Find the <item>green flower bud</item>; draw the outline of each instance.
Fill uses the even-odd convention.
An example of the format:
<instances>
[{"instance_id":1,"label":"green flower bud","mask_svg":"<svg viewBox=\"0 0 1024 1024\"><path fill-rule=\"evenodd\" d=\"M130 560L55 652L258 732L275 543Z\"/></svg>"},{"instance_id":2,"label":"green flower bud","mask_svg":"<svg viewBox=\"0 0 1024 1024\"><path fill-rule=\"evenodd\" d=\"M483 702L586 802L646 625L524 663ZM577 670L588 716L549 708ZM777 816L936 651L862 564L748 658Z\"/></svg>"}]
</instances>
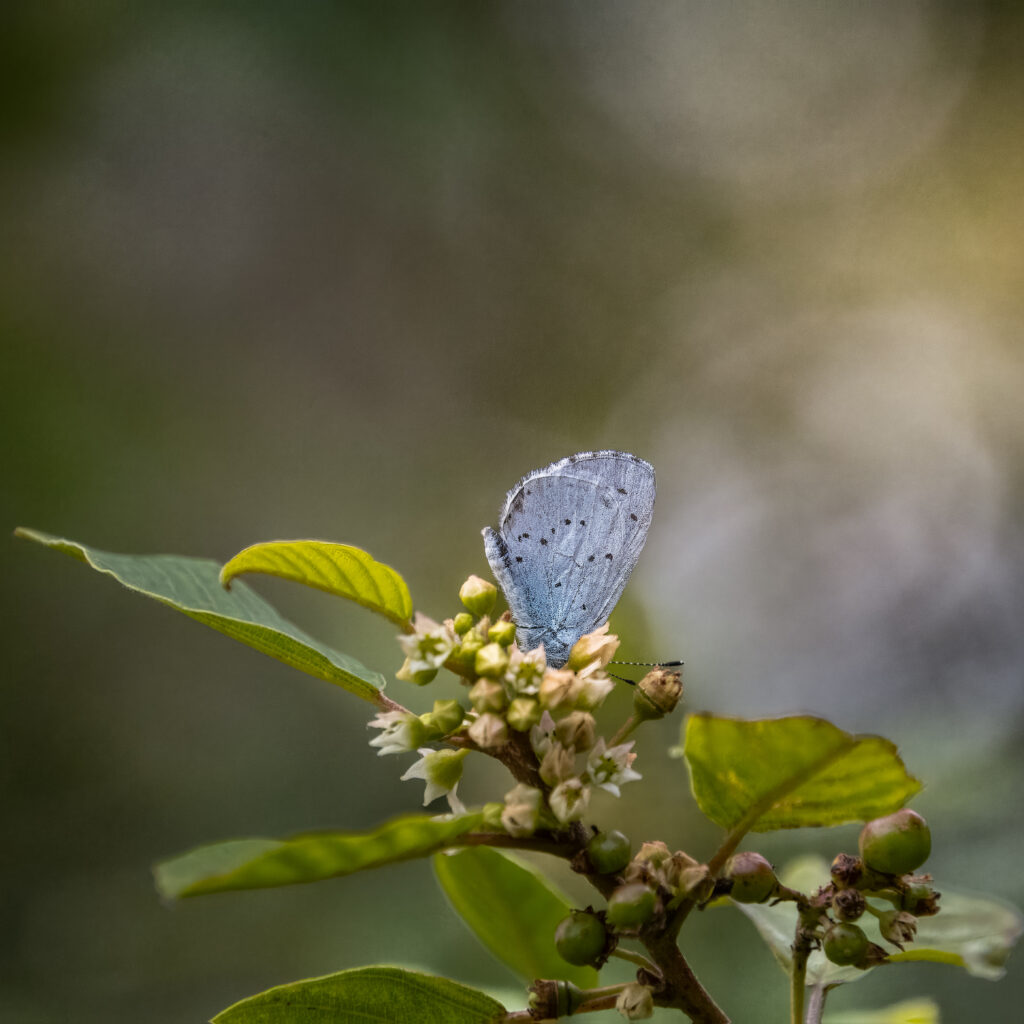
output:
<instances>
[{"instance_id":1,"label":"green flower bud","mask_svg":"<svg viewBox=\"0 0 1024 1024\"><path fill-rule=\"evenodd\" d=\"M622 870L631 860L631 843L627 836L619 831L599 832L592 837L586 848L587 856L596 873L601 874L613 874Z\"/></svg>"},{"instance_id":2,"label":"green flower bud","mask_svg":"<svg viewBox=\"0 0 1024 1024\"><path fill-rule=\"evenodd\" d=\"M930 854L931 844L930 830L922 816L905 807L891 815L873 820L865 825L860 834L859 845L861 856L867 866L877 871L891 875L902 875L913 871L925 862Z\"/></svg>"},{"instance_id":3,"label":"green flower bud","mask_svg":"<svg viewBox=\"0 0 1024 1024\"><path fill-rule=\"evenodd\" d=\"M472 628L474 621L474 617L468 612L461 612L453 618L453 629L456 635L462 637Z\"/></svg>"},{"instance_id":4,"label":"green flower bud","mask_svg":"<svg viewBox=\"0 0 1024 1024\"><path fill-rule=\"evenodd\" d=\"M505 810L505 805L500 802L488 802L482 807L483 821L482 823L485 829L499 831L503 830L502 816Z\"/></svg>"},{"instance_id":5,"label":"green flower bud","mask_svg":"<svg viewBox=\"0 0 1024 1024\"><path fill-rule=\"evenodd\" d=\"M485 678L479 678L469 691L469 698L475 709L482 713L490 712L499 713L506 707L507 697L504 687L499 683L493 680Z\"/></svg>"},{"instance_id":6,"label":"green flower bud","mask_svg":"<svg viewBox=\"0 0 1024 1024\"><path fill-rule=\"evenodd\" d=\"M560 956L570 964L581 966L592 964L600 958L607 943L607 933L605 927L597 916L592 913L584 911L575 911L558 924L555 934L555 946Z\"/></svg>"},{"instance_id":7,"label":"green flower bud","mask_svg":"<svg viewBox=\"0 0 1024 1024\"><path fill-rule=\"evenodd\" d=\"M654 891L642 883L628 883L615 890L609 897L606 918L609 924L618 929L632 929L640 927L652 918L656 905L656 897Z\"/></svg>"},{"instance_id":8,"label":"green flower bud","mask_svg":"<svg viewBox=\"0 0 1024 1024\"><path fill-rule=\"evenodd\" d=\"M497 589L493 584L475 575L471 575L464 583L460 589L459 594L460 599L469 612L479 617L489 614L495 603L497 595Z\"/></svg>"},{"instance_id":9,"label":"green flower bud","mask_svg":"<svg viewBox=\"0 0 1024 1024\"><path fill-rule=\"evenodd\" d=\"M528 697L516 697L509 705L506 715L506 719L509 727L519 732L526 732L540 721L542 710L539 704L535 699Z\"/></svg>"},{"instance_id":10,"label":"green flower bud","mask_svg":"<svg viewBox=\"0 0 1024 1024\"><path fill-rule=\"evenodd\" d=\"M465 715L465 708L456 700L450 700L438 700L434 702L432 711L419 716L427 732L427 737L431 740L437 740L454 732L461 724Z\"/></svg>"},{"instance_id":11,"label":"green flower bud","mask_svg":"<svg viewBox=\"0 0 1024 1024\"><path fill-rule=\"evenodd\" d=\"M497 643L503 647L509 647L515 639L516 631L515 624L510 620L502 618L497 621L488 631L488 639L493 642Z\"/></svg>"},{"instance_id":12,"label":"green flower bud","mask_svg":"<svg viewBox=\"0 0 1024 1024\"><path fill-rule=\"evenodd\" d=\"M476 653L474 664L475 671L480 676L495 678L503 676L508 666L509 660L506 650L499 643L491 642L480 648Z\"/></svg>"},{"instance_id":13,"label":"green flower bud","mask_svg":"<svg viewBox=\"0 0 1024 1024\"><path fill-rule=\"evenodd\" d=\"M683 689L679 672L657 667L646 675L635 685L633 702L634 712L640 717L646 719L660 719L673 711L681 698Z\"/></svg>"},{"instance_id":14,"label":"green flower bud","mask_svg":"<svg viewBox=\"0 0 1024 1024\"><path fill-rule=\"evenodd\" d=\"M724 874L732 883L730 894L735 901L742 903L760 903L772 896L777 888L778 882L771 864L761 854L751 851L745 851L733 855L727 863Z\"/></svg>"},{"instance_id":15,"label":"green flower bud","mask_svg":"<svg viewBox=\"0 0 1024 1024\"><path fill-rule=\"evenodd\" d=\"M448 659L465 675L474 672L476 655L484 647L484 640L477 633L473 628L462 638L462 642L455 647Z\"/></svg>"},{"instance_id":16,"label":"green flower bud","mask_svg":"<svg viewBox=\"0 0 1024 1024\"><path fill-rule=\"evenodd\" d=\"M416 670L412 670L411 665L411 660L408 657L396 674L396 678L400 680L413 683L414 685L423 686L432 682L436 677L438 673L438 668L427 668Z\"/></svg>"},{"instance_id":17,"label":"green flower bud","mask_svg":"<svg viewBox=\"0 0 1024 1024\"><path fill-rule=\"evenodd\" d=\"M854 965L860 962L868 952L869 943L866 934L858 925L846 921L831 925L827 930L823 940L823 950L829 960L839 965Z\"/></svg>"}]
</instances>

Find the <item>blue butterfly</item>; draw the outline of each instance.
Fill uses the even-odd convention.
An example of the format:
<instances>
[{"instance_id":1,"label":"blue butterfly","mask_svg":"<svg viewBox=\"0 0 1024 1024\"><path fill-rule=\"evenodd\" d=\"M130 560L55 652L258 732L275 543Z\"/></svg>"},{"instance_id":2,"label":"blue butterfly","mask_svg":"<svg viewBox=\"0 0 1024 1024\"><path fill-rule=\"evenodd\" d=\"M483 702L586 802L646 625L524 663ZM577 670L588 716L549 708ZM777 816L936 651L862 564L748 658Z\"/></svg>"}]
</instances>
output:
<instances>
[{"instance_id":1,"label":"blue butterfly","mask_svg":"<svg viewBox=\"0 0 1024 1024\"><path fill-rule=\"evenodd\" d=\"M643 547L652 517L655 495L655 475L652 465L631 454L614 451L593 451L570 456L525 476L507 495L497 530L484 528L485 555L505 595L517 630L517 642L524 651L544 643L549 666L563 667L575 642L609 619Z\"/></svg>"}]
</instances>

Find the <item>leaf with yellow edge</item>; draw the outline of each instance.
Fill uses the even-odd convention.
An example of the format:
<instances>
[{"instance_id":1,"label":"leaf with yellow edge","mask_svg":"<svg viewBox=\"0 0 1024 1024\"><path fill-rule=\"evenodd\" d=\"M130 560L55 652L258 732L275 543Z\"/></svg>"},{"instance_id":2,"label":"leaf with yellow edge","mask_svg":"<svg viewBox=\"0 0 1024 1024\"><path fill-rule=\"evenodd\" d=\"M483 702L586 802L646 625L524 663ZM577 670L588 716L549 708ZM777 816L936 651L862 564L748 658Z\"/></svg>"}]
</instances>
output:
<instances>
[{"instance_id":1,"label":"leaf with yellow edge","mask_svg":"<svg viewBox=\"0 0 1024 1024\"><path fill-rule=\"evenodd\" d=\"M354 546L311 540L265 542L253 545L240 552L227 562L221 571L221 584L227 588L236 577L245 573L261 573L300 583L353 601L387 618L402 627L408 626L413 614L412 600L403 577L390 567L373 559L368 553Z\"/></svg>"},{"instance_id":2,"label":"leaf with yellow edge","mask_svg":"<svg viewBox=\"0 0 1024 1024\"><path fill-rule=\"evenodd\" d=\"M895 811L922 787L919 781L908 774L894 744L878 736L849 734L826 720L807 715L758 720L745 720L695 713L686 722L683 752L689 767L693 792L704 815L735 833L833 825L878 817Z\"/></svg>"},{"instance_id":3,"label":"leaf with yellow edge","mask_svg":"<svg viewBox=\"0 0 1024 1024\"><path fill-rule=\"evenodd\" d=\"M846 1011L834 1014L826 1012L824 1019L826 1024L940 1024L940 1013L938 1005L930 998L917 998L903 1001L878 1010L860 1010Z\"/></svg>"},{"instance_id":4,"label":"leaf with yellow edge","mask_svg":"<svg viewBox=\"0 0 1024 1024\"><path fill-rule=\"evenodd\" d=\"M317 641L286 619L244 583L228 593L219 584L219 566L213 560L169 555L129 555L106 552L63 538L20 527L17 535L70 555L100 572L111 576L127 588L155 599L223 633L308 674L338 685L365 700L380 705L385 679L353 658Z\"/></svg>"}]
</instances>

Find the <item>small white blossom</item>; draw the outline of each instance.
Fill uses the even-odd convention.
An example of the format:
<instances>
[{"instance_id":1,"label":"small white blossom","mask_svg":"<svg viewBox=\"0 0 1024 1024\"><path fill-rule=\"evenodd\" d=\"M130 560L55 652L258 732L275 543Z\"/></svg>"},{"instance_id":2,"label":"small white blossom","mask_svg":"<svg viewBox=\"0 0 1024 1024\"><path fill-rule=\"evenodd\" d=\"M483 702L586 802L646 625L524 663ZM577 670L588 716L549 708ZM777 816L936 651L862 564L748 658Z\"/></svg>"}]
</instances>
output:
<instances>
[{"instance_id":1,"label":"small white blossom","mask_svg":"<svg viewBox=\"0 0 1024 1024\"><path fill-rule=\"evenodd\" d=\"M639 780L643 777L631 767L637 755L632 752L634 741L606 749L605 740L600 737L587 758L587 770L590 780L593 784L617 797L621 796L619 786L631 781Z\"/></svg>"},{"instance_id":2,"label":"small white blossom","mask_svg":"<svg viewBox=\"0 0 1024 1024\"><path fill-rule=\"evenodd\" d=\"M380 712L368 723L366 727L383 730L380 734L369 741L369 745L379 747L378 756L415 750L424 737L424 726L417 716L407 711Z\"/></svg>"},{"instance_id":3,"label":"small white blossom","mask_svg":"<svg viewBox=\"0 0 1024 1024\"><path fill-rule=\"evenodd\" d=\"M456 644L457 640L453 628L446 624L439 624L417 611L413 621L414 633L398 636L399 643L408 661L408 671L412 673L439 668L449 656Z\"/></svg>"},{"instance_id":4,"label":"small white blossom","mask_svg":"<svg viewBox=\"0 0 1024 1024\"><path fill-rule=\"evenodd\" d=\"M532 748L537 757L541 760L546 755L553 741L556 725L554 720L548 711L544 711L538 724L532 727L530 731L530 739Z\"/></svg>"},{"instance_id":5,"label":"small white blossom","mask_svg":"<svg viewBox=\"0 0 1024 1024\"><path fill-rule=\"evenodd\" d=\"M552 811L561 823L565 824L571 821L580 819L585 812L589 803L590 793L590 787L584 784L581 779L574 777L561 782L551 793L549 797L549 804Z\"/></svg>"},{"instance_id":6,"label":"small white blossom","mask_svg":"<svg viewBox=\"0 0 1024 1024\"><path fill-rule=\"evenodd\" d=\"M426 782L424 806L441 796L446 796L452 813L465 813L466 808L457 796L457 787L462 774L462 762L468 751L464 750L433 750L429 748L423 748L418 751L422 756L401 776L401 780L421 779Z\"/></svg>"},{"instance_id":7,"label":"small white blossom","mask_svg":"<svg viewBox=\"0 0 1024 1024\"><path fill-rule=\"evenodd\" d=\"M576 703L577 708L592 711L600 707L614 688L616 682L604 673L595 662L577 674L582 681L582 687Z\"/></svg>"},{"instance_id":8,"label":"small white blossom","mask_svg":"<svg viewBox=\"0 0 1024 1024\"><path fill-rule=\"evenodd\" d=\"M509 662L505 677L507 681L517 694L533 696L537 693L546 668L546 656L543 644L525 654L514 643L509 652Z\"/></svg>"}]
</instances>

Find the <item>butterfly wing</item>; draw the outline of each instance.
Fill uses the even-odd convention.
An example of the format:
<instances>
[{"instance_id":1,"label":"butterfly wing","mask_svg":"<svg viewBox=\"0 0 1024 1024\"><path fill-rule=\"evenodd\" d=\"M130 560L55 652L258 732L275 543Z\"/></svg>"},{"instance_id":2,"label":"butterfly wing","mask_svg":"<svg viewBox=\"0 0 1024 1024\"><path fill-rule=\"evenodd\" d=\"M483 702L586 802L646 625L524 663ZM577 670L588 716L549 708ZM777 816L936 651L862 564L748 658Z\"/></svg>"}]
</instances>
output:
<instances>
[{"instance_id":1,"label":"butterfly wing","mask_svg":"<svg viewBox=\"0 0 1024 1024\"><path fill-rule=\"evenodd\" d=\"M485 553L504 592L518 630L520 647L527 649L544 642L551 665L563 665L577 638L605 622L618 600L643 547L653 512L656 479L651 464L626 453L602 450L569 457L528 475L508 495L499 520L499 531L485 529Z\"/></svg>"}]
</instances>

